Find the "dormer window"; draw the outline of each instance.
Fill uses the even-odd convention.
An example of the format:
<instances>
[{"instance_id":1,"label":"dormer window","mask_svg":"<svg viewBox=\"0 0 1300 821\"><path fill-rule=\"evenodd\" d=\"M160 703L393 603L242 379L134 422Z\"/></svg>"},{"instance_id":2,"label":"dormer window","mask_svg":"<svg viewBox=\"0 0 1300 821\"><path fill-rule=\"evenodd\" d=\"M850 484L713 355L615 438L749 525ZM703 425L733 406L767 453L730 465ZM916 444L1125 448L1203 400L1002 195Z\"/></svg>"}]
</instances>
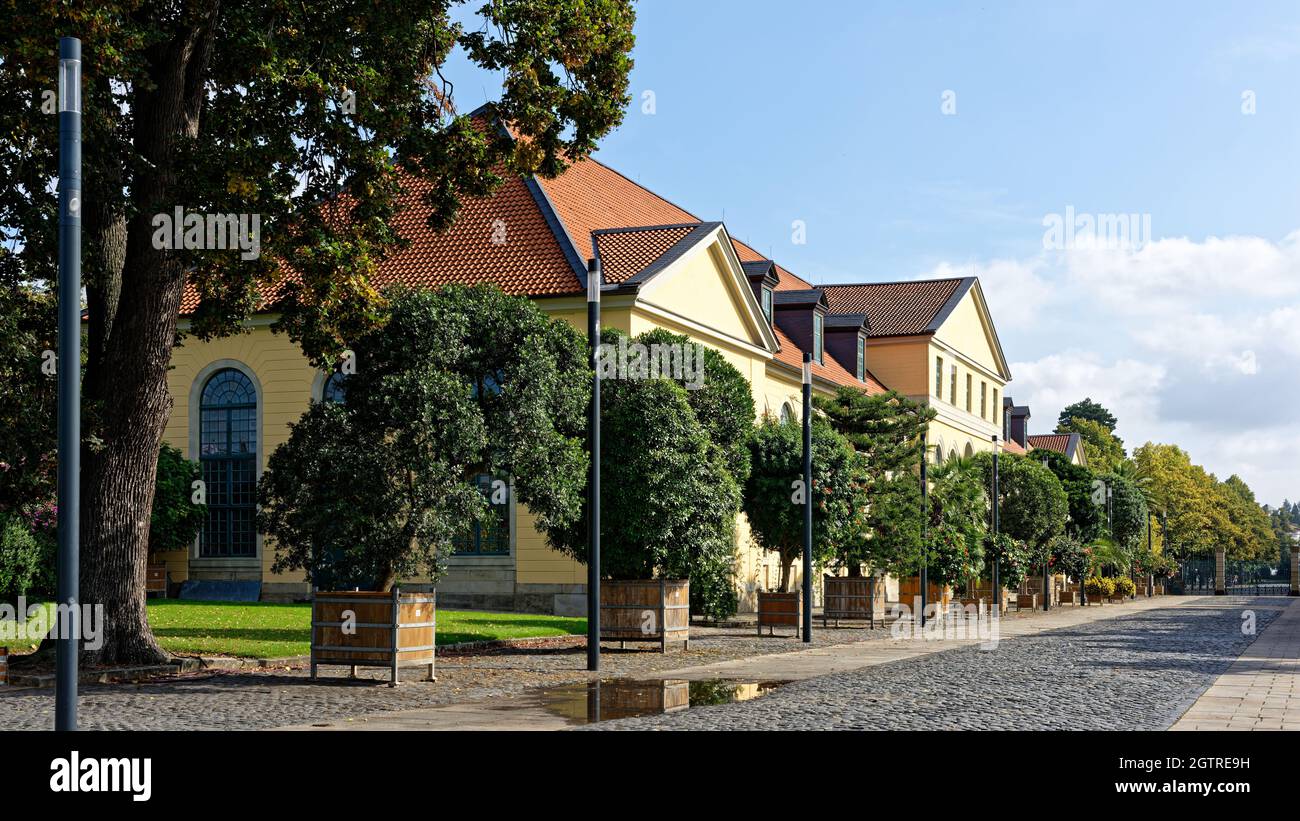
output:
<instances>
[{"instance_id":1,"label":"dormer window","mask_svg":"<svg viewBox=\"0 0 1300 821\"><path fill-rule=\"evenodd\" d=\"M865 381L865 337L859 335L857 339L857 359L856 376L859 381Z\"/></svg>"},{"instance_id":2,"label":"dormer window","mask_svg":"<svg viewBox=\"0 0 1300 821\"><path fill-rule=\"evenodd\" d=\"M814 313L813 318L813 358L820 364L824 364L824 359L823 355L824 347L824 317L819 313Z\"/></svg>"},{"instance_id":3,"label":"dormer window","mask_svg":"<svg viewBox=\"0 0 1300 821\"><path fill-rule=\"evenodd\" d=\"M761 290L761 305L762 311L770 325L773 319L773 297L771 288L763 287Z\"/></svg>"}]
</instances>

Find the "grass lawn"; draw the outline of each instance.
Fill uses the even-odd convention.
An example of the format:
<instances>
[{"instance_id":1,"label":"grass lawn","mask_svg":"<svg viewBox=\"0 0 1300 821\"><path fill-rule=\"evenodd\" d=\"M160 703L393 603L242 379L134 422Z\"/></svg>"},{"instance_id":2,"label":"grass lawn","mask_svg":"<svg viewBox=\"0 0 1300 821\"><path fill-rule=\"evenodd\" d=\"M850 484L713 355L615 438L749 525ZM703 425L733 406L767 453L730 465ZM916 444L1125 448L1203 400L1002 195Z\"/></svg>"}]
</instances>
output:
<instances>
[{"instance_id":1,"label":"grass lawn","mask_svg":"<svg viewBox=\"0 0 1300 821\"><path fill-rule=\"evenodd\" d=\"M309 653L310 629L310 604L296 604L204 602L152 599L148 603L149 621L163 648L175 653L264 658L304 655ZM587 620L543 615L444 610L437 611L437 645L444 645L472 641L584 634Z\"/></svg>"}]
</instances>

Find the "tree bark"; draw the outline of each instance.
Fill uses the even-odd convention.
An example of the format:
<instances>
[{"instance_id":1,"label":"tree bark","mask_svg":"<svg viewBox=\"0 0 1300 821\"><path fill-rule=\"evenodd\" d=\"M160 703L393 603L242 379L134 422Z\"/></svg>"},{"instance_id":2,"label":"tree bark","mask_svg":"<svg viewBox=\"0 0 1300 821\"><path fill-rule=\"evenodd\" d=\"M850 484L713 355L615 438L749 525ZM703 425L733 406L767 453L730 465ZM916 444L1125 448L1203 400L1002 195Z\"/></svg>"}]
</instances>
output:
<instances>
[{"instance_id":1,"label":"tree bark","mask_svg":"<svg viewBox=\"0 0 1300 821\"><path fill-rule=\"evenodd\" d=\"M149 628L144 601L149 527L160 441L172 407L166 376L175 339L184 278L181 261L174 253L153 249L151 215L166 203L176 184L173 157L178 138L198 136L203 87L218 5L214 0L199 23L181 30L149 51L154 88L138 86L132 98L133 144L146 169L137 175L131 195L139 210L129 222L121 223L111 214L95 214L104 269L91 276L88 303L103 314L92 320L86 381L88 402L96 411L99 442L83 447L81 531L81 602L103 608L103 645L85 654L89 663L153 663L167 658ZM113 276L116 253L122 254L121 275Z\"/></svg>"},{"instance_id":2,"label":"tree bark","mask_svg":"<svg viewBox=\"0 0 1300 821\"><path fill-rule=\"evenodd\" d=\"M782 555L781 560L780 592L790 592L790 586L792 574L792 568L794 560L793 556Z\"/></svg>"}]
</instances>

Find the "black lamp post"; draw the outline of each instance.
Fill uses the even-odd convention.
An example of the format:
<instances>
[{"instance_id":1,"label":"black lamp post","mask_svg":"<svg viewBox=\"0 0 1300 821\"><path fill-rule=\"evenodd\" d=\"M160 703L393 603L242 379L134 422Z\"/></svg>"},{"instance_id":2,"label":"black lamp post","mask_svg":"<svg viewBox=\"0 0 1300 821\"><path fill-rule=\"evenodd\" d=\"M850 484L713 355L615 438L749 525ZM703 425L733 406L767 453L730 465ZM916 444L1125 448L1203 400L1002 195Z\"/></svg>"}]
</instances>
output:
<instances>
[{"instance_id":1,"label":"black lamp post","mask_svg":"<svg viewBox=\"0 0 1300 821\"><path fill-rule=\"evenodd\" d=\"M599 360L600 344L600 293L602 281L601 266L598 259L590 259L588 263L587 290L588 320L588 332L593 370L592 396L589 420L590 463L589 472L588 614L587 667L588 671L598 671L600 667L600 418L601 388Z\"/></svg>"},{"instance_id":2,"label":"black lamp post","mask_svg":"<svg viewBox=\"0 0 1300 821\"><path fill-rule=\"evenodd\" d=\"M920 597L921 601L920 616L920 624L923 628L926 623L926 613L928 597L928 459L926 437L924 430L921 435L921 462L920 466L922 533L920 579Z\"/></svg>"},{"instance_id":3,"label":"black lamp post","mask_svg":"<svg viewBox=\"0 0 1300 821\"><path fill-rule=\"evenodd\" d=\"M77 730L77 713L79 610L79 494L81 278L81 44L78 38L62 37L59 42L58 93L59 125L59 272L58 319L57 570L56 593L60 611L56 645L55 729L68 731Z\"/></svg>"},{"instance_id":4,"label":"black lamp post","mask_svg":"<svg viewBox=\"0 0 1300 821\"><path fill-rule=\"evenodd\" d=\"M803 446L802 461L805 502L803 524L803 591L802 636L804 644L812 642L812 524L813 520L811 419L812 413L811 393L812 381L812 354L805 351L803 360L802 379L803 423L802 428Z\"/></svg>"},{"instance_id":5,"label":"black lamp post","mask_svg":"<svg viewBox=\"0 0 1300 821\"><path fill-rule=\"evenodd\" d=\"M992 498L991 502L992 514L992 532L994 547L994 555L992 563L991 578L994 611L1000 615L1000 607L1001 603L999 569L1000 557L996 552L997 538L999 534L999 440L997 433L991 436L993 449L992 462Z\"/></svg>"}]
</instances>

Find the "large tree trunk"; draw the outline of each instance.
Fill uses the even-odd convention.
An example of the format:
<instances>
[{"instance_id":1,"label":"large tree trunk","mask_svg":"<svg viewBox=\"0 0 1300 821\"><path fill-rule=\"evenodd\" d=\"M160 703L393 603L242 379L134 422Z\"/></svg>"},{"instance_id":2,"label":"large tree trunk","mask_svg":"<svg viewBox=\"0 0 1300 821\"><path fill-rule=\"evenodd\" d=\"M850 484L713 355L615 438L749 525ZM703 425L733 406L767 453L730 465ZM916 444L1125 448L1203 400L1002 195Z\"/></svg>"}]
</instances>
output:
<instances>
[{"instance_id":1,"label":"large tree trunk","mask_svg":"<svg viewBox=\"0 0 1300 821\"><path fill-rule=\"evenodd\" d=\"M175 336L184 278L182 263L175 253L152 248L152 213L167 204L176 184L172 158L180 136L197 137L206 69L218 3L212 1L199 25L177 31L173 38L156 46L150 53L153 88L137 87L132 102L134 147L147 166L135 179L131 197L141 210L123 227L116 214L95 213L90 229L101 243L95 264L105 266L88 277L88 304L102 313L91 322L85 395L98 441L83 448L81 531L81 602L103 607L103 645L96 651L87 651L88 661L103 663L153 663L167 658L148 626L144 594L149 530L159 446L172 405L166 378ZM122 262L120 277L113 271L120 253Z\"/></svg>"},{"instance_id":2,"label":"large tree trunk","mask_svg":"<svg viewBox=\"0 0 1300 821\"><path fill-rule=\"evenodd\" d=\"M778 592L790 592L790 586L792 579L792 568L794 560L794 556L781 555L781 565L780 588Z\"/></svg>"}]
</instances>

